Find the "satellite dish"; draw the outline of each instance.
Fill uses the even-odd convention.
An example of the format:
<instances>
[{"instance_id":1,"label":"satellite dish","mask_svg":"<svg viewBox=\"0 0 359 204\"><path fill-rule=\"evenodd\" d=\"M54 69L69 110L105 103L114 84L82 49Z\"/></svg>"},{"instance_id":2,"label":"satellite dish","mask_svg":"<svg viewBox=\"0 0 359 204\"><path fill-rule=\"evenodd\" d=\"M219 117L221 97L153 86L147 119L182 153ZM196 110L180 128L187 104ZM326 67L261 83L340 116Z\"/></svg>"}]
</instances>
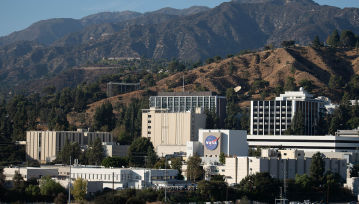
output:
<instances>
[{"instance_id":1,"label":"satellite dish","mask_svg":"<svg viewBox=\"0 0 359 204\"><path fill-rule=\"evenodd\" d=\"M241 86L238 86L233 89L235 90L233 91L238 92L243 88Z\"/></svg>"}]
</instances>

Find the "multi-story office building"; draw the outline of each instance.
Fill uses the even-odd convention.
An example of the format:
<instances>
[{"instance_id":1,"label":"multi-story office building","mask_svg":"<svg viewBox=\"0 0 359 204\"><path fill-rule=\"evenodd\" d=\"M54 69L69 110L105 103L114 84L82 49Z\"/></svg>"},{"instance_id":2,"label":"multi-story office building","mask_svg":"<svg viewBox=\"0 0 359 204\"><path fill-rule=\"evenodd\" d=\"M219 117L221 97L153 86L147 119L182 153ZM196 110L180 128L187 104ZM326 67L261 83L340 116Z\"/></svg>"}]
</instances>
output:
<instances>
[{"instance_id":1,"label":"multi-story office building","mask_svg":"<svg viewBox=\"0 0 359 204\"><path fill-rule=\"evenodd\" d=\"M183 112L170 112L166 109L151 108L142 110L142 136L150 139L158 155L165 154L172 154L175 152L186 152L186 146L188 141L198 141L198 130L201 128L205 128L206 122L206 115L201 108L198 108L194 111L191 110Z\"/></svg>"},{"instance_id":2,"label":"multi-story office building","mask_svg":"<svg viewBox=\"0 0 359 204\"><path fill-rule=\"evenodd\" d=\"M103 142L113 142L113 139L111 133L105 132L88 132L80 129L77 131L26 131L26 152L28 158L40 161L42 163L50 162L56 159L57 154L62 150L67 141L72 142L77 142L81 146L90 145L97 137Z\"/></svg>"},{"instance_id":3,"label":"multi-story office building","mask_svg":"<svg viewBox=\"0 0 359 204\"><path fill-rule=\"evenodd\" d=\"M250 135L283 135L286 130L291 127L292 121L296 113L300 111L304 114L304 126L306 135L315 135L315 127L319 118L320 110L321 105L322 101L314 99L312 95L308 93L302 88L298 91L286 91L285 94L282 94L273 101L251 101L251 108Z\"/></svg>"},{"instance_id":4,"label":"multi-story office building","mask_svg":"<svg viewBox=\"0 0 359 204\"><path fill-rule=\"evenodd\" d=\"M224 121L226 113L226 98L223 96L217 96L212 94L212 92L159 92L157 96L151 96L149 100L149 106L158 108L163 109L168 109L168 112L177 112L194 111L198 106L204 110L214 110L221 121Z\"/></svg>"}]
</instances>

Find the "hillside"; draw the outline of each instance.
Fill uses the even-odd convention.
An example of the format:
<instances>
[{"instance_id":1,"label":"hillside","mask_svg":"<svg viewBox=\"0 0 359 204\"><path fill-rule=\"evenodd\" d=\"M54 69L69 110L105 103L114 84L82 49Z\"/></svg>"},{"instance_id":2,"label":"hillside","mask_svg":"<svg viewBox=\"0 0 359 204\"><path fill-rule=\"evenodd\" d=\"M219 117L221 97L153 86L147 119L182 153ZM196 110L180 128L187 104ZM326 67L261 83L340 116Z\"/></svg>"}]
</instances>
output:
<instances>
[{"instance_id":1,"label":"hillside","mask_svg":"<svg viewBox=\"0 0 359 204\"><path fill-rule=\"evenodd\" d=\"M71 33L76 33L87 29L91 30L95 27L101 27L95 30L99 30L105 23L107 27L118 27L123 22L132 20L138 18L151 18L151 15L155 15L160 16L161 19L166 20L168 15L175 17L176 16L182 16L191 15L205 11L209 9L208 7L194 6L193 7L182 9L165 8L155 11L142 14L142 13L130 11L114 12L103 12L86 16L80 19L62 18L57 18L39 21L34 23L24 30L17 31L5 36L0 37L0 46L7 45L21 41L33 41L45 45L49 45Z\"/></svg>"},{"instance_id":2,"label":"hillside","mask_svg":"<svg viewBox=\"0 0 359 204\"><path fill-rule=\"evenodd\" d=\"M297 47L293 48L281 48L273 50L261 51L232 57L191 70L174 74L157 82L156 86L144 88L152 92L157 91L182 91L182 80L184 75L185 81L185 87L186 91L194 91L209 90L225 96L226 89L242 86L242 90L238 94L240 101L240 106L245 107L249 107L249 100L262 98L260 92L266 92L265 99L271 99L279 94L284 92L284 85L289 77L293 77L298 88L302 80L311 80L314 86L312 92L316 96L326 96L335 101L342 90L338 90L334 92L329 91L328 84L331 76L341 76L344 81L349 81L351 76L355 74L359 74L359 53L355 50L338 49L334 50L327 48L316 49L309 47ZM85 114L87 119L87 124L89 124L95 109L106 101L110 101L114 106L118 103L128 104L131 98L140 98L152 94L142 90L120 95L105 99L89 105ZM269 86L259 90L251 90L257 80L264 80L269 82ZM81 114L71 114L70 121L78 121ZM277 93L278 87L283 89Z\"/></svg>"},{"instance_id":3,"label":"hillside","mask_svg":"<svg viewBox=\"0 0 359 204\"><path fill-rule=\"evenodd\" d=\"M323 40L335 29L341 30L348 29L359 34L359 9L351 8L340 9L335 7L321 6L310 0L266 0L250 1L242 0L224 3L210 10L195 8L191 11L164 9L156 12L146 13L138 16L134 13L127 13L127 19L119 23L106 23L88 26L77 33L71 33L58 40L51 46L45 46L32 41L20 41L0 47L0 90L8 91L8 89L47 77L55 77L60 73L70 69L88 64L92 64L103 58L120 57L141 57L153 59L169 59L176 58L186 61L192 61L203 60L209 57L238 53L245 49L257 49L269 44L279 45L283 40L296 40L297 43L307 45L316 34ZM108 19L105 14L97 14L103 19ZM99 21L93 15L91 19L95 22Z\"/></svg>"}]
</instances>

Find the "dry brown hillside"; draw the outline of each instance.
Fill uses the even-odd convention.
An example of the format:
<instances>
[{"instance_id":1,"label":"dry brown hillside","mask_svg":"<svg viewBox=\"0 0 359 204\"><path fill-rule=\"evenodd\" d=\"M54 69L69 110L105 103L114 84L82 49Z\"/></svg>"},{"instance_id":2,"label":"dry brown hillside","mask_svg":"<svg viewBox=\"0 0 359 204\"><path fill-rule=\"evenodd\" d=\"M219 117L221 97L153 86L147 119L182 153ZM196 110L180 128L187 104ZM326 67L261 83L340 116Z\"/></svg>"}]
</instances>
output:
<instances>
[{"instance_id":1,"label":"dry brown hillside","mask_svg":"<svg viewBox=\"0 0 359 204\"><path fill-rule=\"evenodd\" d=\"M328 89L327 85L331 75L338 75L342 76L344 80L348 80L354 74L359 74L359 59L356 50L329 50L328 48L318 49L314 49L310 47L297 47L295 48L280 48L273 50L263 51L237 56L223 60L217 63L209 64L187 72L175 74L158 82L154 90L161 90L172 89L178 91L182 90L182 77L184 76L186 84L185 86L186 90L195 90L203 87L211 91L222 93L228 88L233 88L237 86L241 86L245 89L242 93L249 90L253 82L257 79L261 79L269 82L270 89L282 85L290 77L295 78L295 82L299 87L299 82L305 79L312 81L316 87L313 92L326 95Z\"/></svg>"},{"instance_id":2,"label":"dry brown hillside","mask_svg":"<svg viewBox=\"0 0 359 204\"><path fill-rule=\"evenodd\" d=\"M263 51L236 56L229 58L188 71L177 73L161 80L157 82L156 86L147 88L152 91L182 91L182 87L183 75L185 80L185 88L187 91L200 90L209 90L220 94L224 94L227 88L233 88L237 86L242 86L243 88L239 94L246 97L241 98L241 106L247 106L249 101L254 98L260 98L258 92L248 95L250 89L255 80L261 79L269 82L268 92L279 86L283 86L289 77L293 77L298 87L301 80L311 80L315 86L313 93L319 95L332 96L328 89L327 85L331 75L341 75L345 82L354 74L359 74L359 58L356 50L347 50L341 49L333 50L328 48L314 49L310 47L296 47L294 48L280 48L272 50ZM144 95L145 91L137 91L117 96L90 104L85 116L82 116L88 121L92 116L96 107L108 99L112 104L121 103L129 103L131 98L140 98ZM266 98L274 97L275 93L271 92Z\"/></svg>"}]
</instances>

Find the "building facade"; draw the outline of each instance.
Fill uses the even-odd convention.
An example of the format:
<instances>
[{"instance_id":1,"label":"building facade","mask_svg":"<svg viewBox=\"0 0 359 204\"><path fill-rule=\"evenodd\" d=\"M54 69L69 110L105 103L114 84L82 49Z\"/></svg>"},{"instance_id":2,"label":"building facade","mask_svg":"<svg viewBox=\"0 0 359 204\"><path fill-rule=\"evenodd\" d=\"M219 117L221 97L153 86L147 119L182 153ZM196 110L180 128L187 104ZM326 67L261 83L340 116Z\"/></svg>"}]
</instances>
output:
<instances>
[{"instance_id":1,"label":"building facade","mask_svg":"<svg viewBox=\"0 0 359 204\"><path fill-rule=\"evenodd\" d=\"M287 129L291 127L292 121L296 113L301 112L303 113L304 119L305 134L310 135L315 135L315 127L319 119L321 107L323 102L319 100L314 99L312 95L308 93L302 88L298 91L286 91L285 94L282 94L273 101L251 101L250 135L283 135Z\"/></svg>"},{"instance_id":2,"label":"building facade","mask_svg":"<svg viewBox=\"0 0 359 204\"><path fill-rule=\"evenodd\" d=\"M312 160L311 158L304 158L282 159L275 157L235 157L231 158L226 158L226 162L224 166L218 166L218 173L225 176L228 184L237 184L248 175L264 172L268 172L273 178L284 179L284 175L286 175L285 178L294 179L296 175L310 174L310 168ZM345 159L336 159L324 158L325 166L325 172L330 171L334 173L338 173L345 180L347 173L347 163Z\"/></svg>"},{"instance_id":3,"label":"building facade","mask_svg":"<svg viewBox=\"0 0 359 204\"><path fill-rule=\"evenodd\" d=\"M192 148L198 150L194 153L202 157L202 162L206 163L210 163L219 162L219 156L222 152L227 156L247 156L248 154L247 132L244 130L229 130L217 129L219 130L211 129L199 129L199 137L198 141L200 145L196 148ZM190 155L191 153L187 154Z\"/></svg>"},{"instance_id":4,"label":"building facade","mask_svg":"<svg viewBox=\"0 0 359 204\"><path fill-rule=\"evenodd\" d=\"M350 152L355 151L359 149L359 137L347 136L337 136L329 135L323 136L301 135L275 135L277 136L269 135L248 135L247 138L249 148L258 148L256 147L265 148L293 149L303 150L310 152L318 152L316 151L325 152Z\"/></svg>"},{"instance_id":5,"label":"building facade","mask_svg":"<svg viewBox=\"0 0 359 204\"><path fill-rule=\"evenodd\" d=\"M159 92L157 96L151 96L149 99L149 107L154 107L158 109L168 109L168 112L178 112L195 111L199 107L205 110L214 110L221 122L225 120L226 114L226 98L223 96L217 96L212 94L212 92Z\"/></svg>"},{"instance_id":6,"label":"building facade","mask_svg":"<svg viewBox=\"0 0 359 204\"><path fill-rule=\"evenodd\" d=\"M117 189L128 188L132 188L141 189L145 187L151 187L155 182L160 181L174 181L179 171L172 169L156 169L134 168L110 168L92 167L76 166L71 168L71 180L76 180L77 178L81 178L91 182L99 181L103 182L103 188L111 188Z\"/></svg>"},{"instance_id":7,"label":"building facade","mask_svg":"<svg viewBox=\"0 0 359 204\"><path fill-rule=\"evenodd\" d=\"M165 146L170 148L164 148L171 150L171 146L181 146L185 148L188 141L198 141L198 129L205 128L206 122L206 115L201 108L196 108L195 112L191 110L183 112L170 112L166 109L151 108L142 110L142 137L150 139L157 153L157 154L161 155L161 152L157 151L159 146Z\"/></svg>"},{"instance_id":8,"label":"building facade","mask_svg":"<svg viewBox=\"0 0 359 204\"><path fill-rule=\"evenodd\" d=\"M26 131L26 149L27 157L31 159L37 160L41 163L51 162L56 159L57 154L62 150L67 141L70 142L77 142L81 146L90 145L97 137L103 142L113 142L113 139L111 133L105 132L88 132L81 130L76 131Z\"/></svg>"}]
</instances>

